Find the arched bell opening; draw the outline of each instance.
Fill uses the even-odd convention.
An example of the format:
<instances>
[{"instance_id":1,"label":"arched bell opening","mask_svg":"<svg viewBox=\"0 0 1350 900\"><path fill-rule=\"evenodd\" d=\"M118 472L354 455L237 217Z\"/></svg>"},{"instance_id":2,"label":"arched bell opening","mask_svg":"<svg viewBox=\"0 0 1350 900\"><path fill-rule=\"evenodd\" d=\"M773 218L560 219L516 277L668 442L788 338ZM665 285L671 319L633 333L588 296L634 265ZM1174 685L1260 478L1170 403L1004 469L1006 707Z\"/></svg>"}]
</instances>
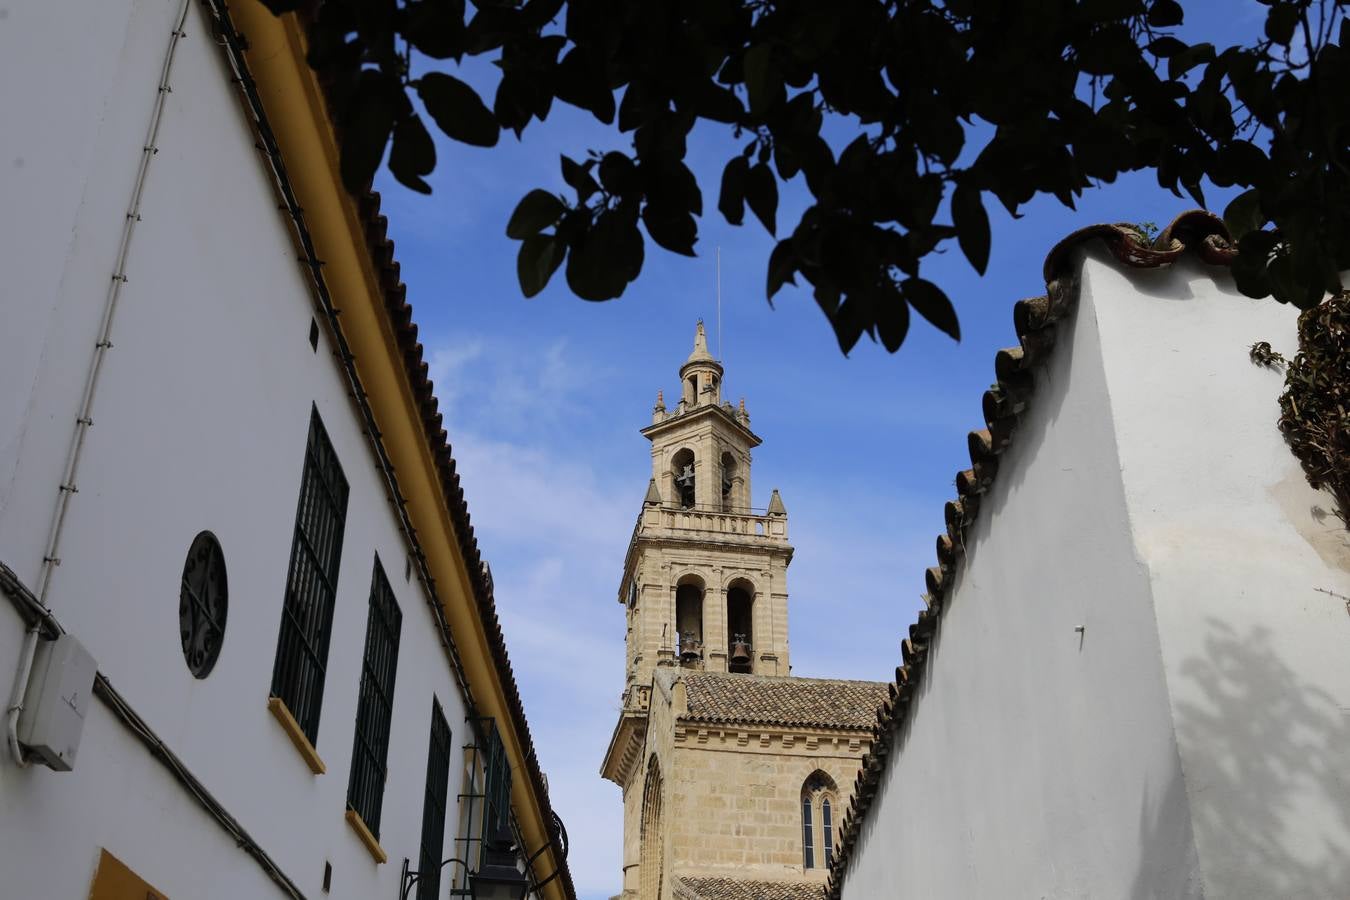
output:
<instances>
[{"instance_id":1,"label":"arched bell opening","mask_svg":"<svg viewBox=\"0 0 1350 900\"><path fill-rule=\"evenodd\" d=\"M754 588L746 581L734 581L730 586L727 593L727 633L729 641L728 671L735 673L751 673L753 669L753 649L754 645L753 618Z\"/></svg>"},{"instance_id":2,"label":"arched bell opening","mask_svg":"<svg viewBox=\"0 0 1350 900\"><path fill-rule=\"evenodd\" d=\"M695 504L695 456L692 450L684 447L672 456L671 469L674 491L674 495L679 506L683 508L693 508Z\"/></svg>"},{"instance_id":3,"label":"arched bell opening","mask_svg":"<svg viewBox=\"0 0 1350 900\"><path fill-rule=\"evenodd\" d=\"M724 512L735 512L738 505L736 487L737 463L733 454L725 451L720 458L721 494L722 508Z\"/></svg>"},{"instance_id":4,"label":"arched bell opening","mask_svg":"<svg viewBox=\"0 0 1350 900\"><path fill-rule=\"evenodd\" d=\"M676 613L677 655L682 666L694 666L703 660L703 615L705 591L703 582L695 576L686 576L676 587Z\"/></svg>"}]
</instances>

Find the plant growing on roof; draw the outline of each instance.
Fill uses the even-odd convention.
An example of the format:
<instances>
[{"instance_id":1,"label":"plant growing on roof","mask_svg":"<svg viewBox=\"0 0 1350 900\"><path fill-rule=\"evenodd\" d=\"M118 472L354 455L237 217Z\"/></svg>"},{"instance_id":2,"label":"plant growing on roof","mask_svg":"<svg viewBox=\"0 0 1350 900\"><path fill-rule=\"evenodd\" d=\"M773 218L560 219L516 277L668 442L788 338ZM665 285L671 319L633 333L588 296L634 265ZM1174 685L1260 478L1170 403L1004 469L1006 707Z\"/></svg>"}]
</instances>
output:
<instances>
[{"instance_id":1,"label":"plant growing on roof","mask_svg":"<svg viewBox=\"0 0 1350 900\"><path fill-rule=\"evenodd\" d=\"M388 170L406 186L427 192L437 153L413 97L450 138L490 148L503 127L520 134L561 100L632 136L630 147L561 161L571 198L530 190L510 218L506 235L520 241L517 274L526 297L540 292L562 264L570 290L588 301L617 298L642 271L646 239L676 253L694 255L704 191L685 162L688 136L698 122L724 126L742 145L721 173L717 209L735 226L750 212L778 242L767 260L766 295L804 279L847 353L865 333L894 352L906 338L912 311L955 339L960 333L956 312L940 287L921 276L922 261L954 242L978 272L985 272L992 242L985 202L993 197L1012 214L1041 194L1071 206L1084 189L1130 171L1153 170L1161 185L1204 206L1201 182L1246 188L1224 214L1239 251L1232 270L1242 292L1309 307L1340 287L1338 272L1350 268L1350 34L1346 0L1246 0L1264 7L1264 35L1245 47L1184 42L1173 30L1185 17L1179 0L1048 0L1035 4L981 0L697 0L311 0L263 0L275 13L318 6L309 26L310 64L323 72L341 131L343 177L351 191L365 190L389 147ZM501 71L490 110L473 88L434 66L480 55L489 56ZM802 177L813 200L789 234L779 235L777 184Z\"/></svg>"}]
</instances>

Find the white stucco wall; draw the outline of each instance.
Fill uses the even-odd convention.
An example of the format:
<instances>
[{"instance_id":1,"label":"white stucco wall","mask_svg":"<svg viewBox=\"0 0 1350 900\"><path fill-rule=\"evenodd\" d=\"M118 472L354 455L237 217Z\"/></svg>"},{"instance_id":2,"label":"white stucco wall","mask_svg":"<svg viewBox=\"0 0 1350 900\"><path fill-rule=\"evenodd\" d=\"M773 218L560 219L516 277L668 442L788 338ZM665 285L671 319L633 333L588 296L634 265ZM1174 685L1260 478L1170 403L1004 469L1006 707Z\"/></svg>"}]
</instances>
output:
<instances>
[{"instance_id":1,"label":"white stucco wall","mask_svg":"<svg viewBox=\"0 0 1350 900\"><path fill-rule=\"evenodd\" d=\"M313 301L217 47L194 1L181 45L109 352L48 602L62 624L88 646L105 675L308 896L319 896L325 860L334 866L331 897L396 897L401 859L417 861L433 693L453 730L445 857L453 856L466 714L422 589L403 577L407 549L324 331L317 354L308 343ZM0 83L5 83L3 141L6 287L0 343L0 558L34 584L165 48L177 2L140 0L89 4L19 2L0 29ZM0 897L85 897L101 846L171 897L274 897L280 891L96 701L73 773L0 764ZM351 488L317 748L329 771L312 776L266 708L312 403L319 410ZM404 614L380 839L391 860L378 867L343 819L372 566L378 553ZM228 567L230 606L223 650L209 678L196 680L184 664L178 632L179 581L189 543L204 528L219 537ZM0 676L8 693L22 629L7 603L0 614ZM13 90L14 80L45 83L31 98ZM23 178L14 179L13 157L23 150Z\"/></svg>"},{"instance_id":2,"label":"white stucco wall","mask_svg":"<svg viewBox=\"0 0 1350 900\"><path fill-rule=\"evenodd\" d=\"M1318 542L1346 546L1335 518L1317 522L1308 509L1329 499L1308 489L1274 425L1283 378L1248 361L1248 346L1261 339L1290 354L1295 343L1295 310L1238 296L1224 273L1188 260L1167 270L1123 274L1092 252L1085 264L1078 313L1058 326L1058 342L976 521L909 721L900 732L842 887L846 899L885 897L1333 897L1343 887L1350 836L1346 708L1350 706L1350 622L1344 602L1314 589L1350 594L1343 558Z\"/></svg>"},{"instance_id":3,"label":"white stucco wall","mask_svg":"<svg viewBox=\"0 0 1350 900\"><path fill-rule=\"evenodd\" d=\"M1089 264L1085 290L1097 311L1135 551L1148 570L1172 712L1206 896L1228 898L1330 898L1350 895L1350 549L1350 539L1329 494L1311 489L1275 425L1284 374L1251 364L1247 348L1264 340L1291 359L1297 348L1295 309L1238 295L1227 276L1189 260L1171 271L1124 274L1109 266Z\"/></svg>"}]
</instances>

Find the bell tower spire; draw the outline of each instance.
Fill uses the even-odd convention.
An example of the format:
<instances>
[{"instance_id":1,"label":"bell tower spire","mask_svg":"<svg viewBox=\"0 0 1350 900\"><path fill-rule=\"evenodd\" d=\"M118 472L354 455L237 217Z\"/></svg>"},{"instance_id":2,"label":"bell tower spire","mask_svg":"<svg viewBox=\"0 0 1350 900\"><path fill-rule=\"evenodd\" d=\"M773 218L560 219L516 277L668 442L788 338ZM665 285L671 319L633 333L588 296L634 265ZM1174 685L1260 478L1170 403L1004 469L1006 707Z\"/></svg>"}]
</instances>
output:
<instances>
[{"instance_id":1,"label":"bell tower spire","mask_svg":"<svg viewBox=\"0 0 1350 900\"><path fill-rule=\"evenodd\" d=\"M692 352L680 369L680 376L682 384L681 404L686 411L703 406L721 404L721 385L724 367L709 353L704 322L700 319L697 323Z\"/></svg>"},{"instance_id":2,"label":"bell tower spire","mask_svg":"<svg viewBox=\"0 0 1350 900\"><path fill-rule=\"evenodd\" d=\"M651 442L652 472L623 571L618 599L626 606L628 623L625 706L650 683L653 670L660 666L784 676L789 673L786 571L794 551L788 541L786 509L775 489L766 508L753 507L751 488L752 451L762 440L751 430L743 399L738 407L722 399L723 366L709 353L705 324L697 322L692 351L679 369L680 401L668 410L659 392L651 423L640 432Z\"/></svg>"}]
</instances>

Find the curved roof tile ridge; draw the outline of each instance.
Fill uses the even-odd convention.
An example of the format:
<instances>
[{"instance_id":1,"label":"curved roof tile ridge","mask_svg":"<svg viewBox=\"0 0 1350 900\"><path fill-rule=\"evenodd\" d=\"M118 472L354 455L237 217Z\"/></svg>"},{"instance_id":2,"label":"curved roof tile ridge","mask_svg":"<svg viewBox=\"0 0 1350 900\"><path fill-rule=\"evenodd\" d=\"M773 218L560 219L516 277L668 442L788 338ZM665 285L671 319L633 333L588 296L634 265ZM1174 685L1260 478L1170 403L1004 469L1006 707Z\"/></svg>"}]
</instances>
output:
<instances>
[{"instance_id":1,"label":"curved roof tile ridge","mask_svg":"<svg viewBox=\"0 0 1350 900\"><path fill-rule=\"evenodd\" d=\"M1150 244L1136 226L1128 223L1094 225L1077 230L1054 245L1044 261L1045 295L1017 301L1012 314L1020 345L998 351L995 356L996 383L982 396L985 428L970 433L968 440L971 467L956 474L957 498L946 503L944 511L947 531L936 539L937 565L925 570L925 605L901 642L902 665L897 667L885 701L877 708L870 751L863 757L847 810L840 823L838 846L831 865L825 900L840 900L845 874L895 740L926 671L928 645L948 600L946 593L964 554L966 532L978 514L981 495L992 485L998 469L998 456L1010 445L1021 413L1027 408L1033 389L1032 369L1044 363L1055 345L1055 323L1068 315L1079 300L1079 276L1074 251L1087 242L1100 239L1118 262L1130 268L1157 268L1175 263L1185 252L1193 252L1208 264L1228 266L1237 253L1223 220L1208 211L1197 209L1179 214Z\"/></svg>"},{"instance_id":2,"label":"curved roof tile ridge","mask_svg":"<svg viewBox=\"0 0 1350 900\"><path fill-rule=\"evenodd\" d=\"M379 276L386 311L403 357L405 372L421 412L425 436L440 471L442 489L472 586L474 598L489 644L493 662L501 680L515 730L523 744L531 784L551 815L545 826L555 849L564 846L536 751L495 606L493 587L479 548L451 446L424 355L424 351L400 275L400 267L394 256L394 242L387 237L388 218L380 213L381 196L373 189L357 202L364 223L368 250ZM569 897L577 896L565 858L560 858L559 876Z\"/></svg>"}]
</instances>

